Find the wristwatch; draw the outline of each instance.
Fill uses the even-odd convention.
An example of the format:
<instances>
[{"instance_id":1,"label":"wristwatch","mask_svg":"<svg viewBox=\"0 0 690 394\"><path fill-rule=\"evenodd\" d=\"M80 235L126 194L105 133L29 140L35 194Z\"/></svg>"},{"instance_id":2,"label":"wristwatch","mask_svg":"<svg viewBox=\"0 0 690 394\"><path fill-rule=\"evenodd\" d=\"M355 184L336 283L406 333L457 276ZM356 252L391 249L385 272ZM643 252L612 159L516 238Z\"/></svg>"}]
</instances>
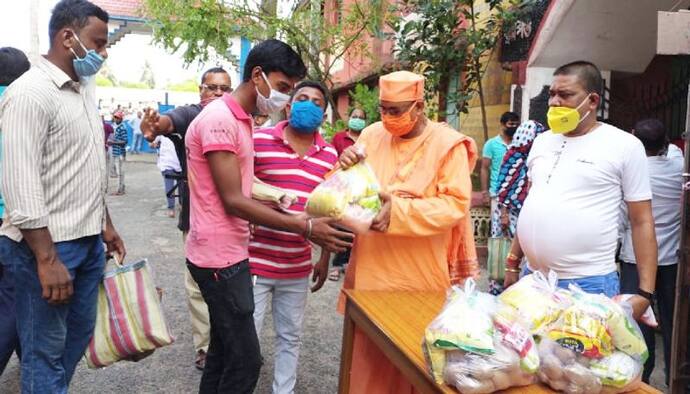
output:
<instances>
[{"instance_id":1,"label":"wristwatch","mask_svg":"<svg viewBox=\"0 0 690 394\"><path fill-rule=\"evenodd\" d=\"M653 302L654 294L643 290L638 288L637 293L639 295L643 297L649 301L650 303Z\"/></svg>"}]
</instances>

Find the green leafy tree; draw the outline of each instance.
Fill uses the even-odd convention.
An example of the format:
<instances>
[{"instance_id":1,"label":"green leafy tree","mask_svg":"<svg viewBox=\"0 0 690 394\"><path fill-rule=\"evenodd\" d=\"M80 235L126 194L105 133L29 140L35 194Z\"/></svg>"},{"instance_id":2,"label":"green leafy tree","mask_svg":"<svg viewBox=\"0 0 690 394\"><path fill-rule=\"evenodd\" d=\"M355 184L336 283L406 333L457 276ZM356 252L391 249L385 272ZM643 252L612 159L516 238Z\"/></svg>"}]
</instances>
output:
<instances>
[{"instance_id":1,"label":"green leafy tree","mask_svg":"<svg viewBox=\"0 0 690 394\"><path fill-rule=\"evenodd\" d=\"M498 45L502 30L510 28L518 16L531 4L534 0L487 0L483 2L489 9L478 13L475 0L402 0L397 3L397 10L400 16L391 24L396 34L396 57L403 64L412 67L426 77L425 90L427 101L437 103L431 106L431 111L436 112L441 120L445 120L448 115L455 115L468 112L468 101L477 95L479 97L485 140L488 139L488 129L482 83L482 79L488 59ZM458 77L462 78L457 89L449 89L452 80Z\"/></svg>"},{"instance_id":2,"label":"green leafy tree","mask_svg":"<svg viewBox=\"0 0 690 394\"><path fill-rule=\"evenodd\" d=\"M186 62L207 61L212 51L227 57L230 46L229 37L242 36L254 41L275 37L285 41L299 53L308 68L308 78L333 86L332 76L334 69L347 55L365 56L370 52L368 36L382 37L381 29L392 15L386 0L357 0L344 6L342 1L329 2L333 7L325 7L323 0L300 1L289 16L277 15L275 2L264 2L260 5L253 1L239 0L228 2L221 0L144 0L144 13L153 20L154 40L172 51L183 50Z\"/></svg>"},{"instance_id":3,"label":"green leafy tree","mask_svg":"<svg viewBox=\"0 0 690 394\"><path fill-rule=\"evenodd\" d=\"M189 79L183 82L168 84L167 89L172 91L187 92L198 92L199 88L196 79Z\"/></svg>"},{"instance_id":4,"label":"green leafy tree","mask_svg":"<svg viewBox=\"0 0 690 394\"><path fill-rule=\"evenodd\" d=\"M105 77L100 74L96 74L96 85L100 87L113 87L114 85L111 80Z\"/></svg>"},{"instance_id":5,"label":"green leafy tree","mask_svg":"<svg viewBox=\"0 0 690 394\"><path fill-rule=\"evenodd\" d=\"M379 120L380 120L379 103L379 95L378 88L371 88L363 84L357 84L353 90L349 92L350 97L355 104L353 108L350 108L350 112L355 107L359 107L366 113L368 122L370 124Z\"/></svg>"},{"instance_id":6,"label":"green leafy tree","mask_svg":"<svg viewBox=\"0 0 690 394\"><path fill-rule=\"evenodd\" d=\"M150 89L150 87L146 84L142 82L122 81L121 82L118 86L119 87L135 89Z\"/></svg>"}]
</instances>

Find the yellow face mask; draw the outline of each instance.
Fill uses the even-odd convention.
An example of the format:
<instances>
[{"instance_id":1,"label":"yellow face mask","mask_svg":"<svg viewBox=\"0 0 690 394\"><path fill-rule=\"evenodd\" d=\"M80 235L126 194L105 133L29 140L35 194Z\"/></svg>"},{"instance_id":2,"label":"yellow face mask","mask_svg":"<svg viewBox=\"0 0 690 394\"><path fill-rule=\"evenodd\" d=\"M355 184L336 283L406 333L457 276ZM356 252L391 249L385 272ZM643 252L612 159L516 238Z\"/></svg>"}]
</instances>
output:
<instances>
[{"instance_id":1,"label":"yellow face mask","mask_svg":"<svg viewBox=\"0 0 690 394\"><path fill-rule=\"evenodd\" d=\"M568 133L576 129L580 122L589 115L591 111L588 111L582 118L580 115L578 109L586 102L589 97L589 94L576 108L562 107L549 107L547 114L547 122L551 131L556 134L563 134Z\"/></svg>"}]
</instances>

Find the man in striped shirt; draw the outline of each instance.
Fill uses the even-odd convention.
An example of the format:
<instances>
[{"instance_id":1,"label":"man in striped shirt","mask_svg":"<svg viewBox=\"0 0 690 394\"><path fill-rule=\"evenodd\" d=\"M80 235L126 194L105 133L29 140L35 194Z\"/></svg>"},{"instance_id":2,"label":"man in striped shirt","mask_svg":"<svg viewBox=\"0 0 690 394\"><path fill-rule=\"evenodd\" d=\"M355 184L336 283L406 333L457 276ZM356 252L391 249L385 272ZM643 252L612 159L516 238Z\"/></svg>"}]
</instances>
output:
<instances>
[{"instance_id":1,"label":"man in striped shirt","mask_svg":"<svg viewBox=\"0 0 690 394\"><path fill-rule=\"evenodd\" d=\"M309 274L314 271L313 279L316 283L311 290L316 291L322 286L327 276L330 253L324 251L315 268L311 263L312 249L310 244L302 235L277 230L262 226L256 226L249 247L251 274L257 277L253 288L255 305L254 317L257 333L261 331L263 321L271 293L274 325L277 336L273 389L273 393L293 393L295 384L302 327L309 286ZM318 131L328 104L326 88L317 82L303 81L295 88L291 101L286 108L290 120L281 122L274 127L255 131L254 138L255 159L254 164L255 176L264 182L293 193L299 198L288 210L288 214L302 214L309 194L324 180L325 174L332 170L337 160L336 150L321 137Z\"/></svg>"},{"instance_id":2,"label":"man in striped shirt","mask_svg":"<svg viewBox=\"0 0 690 394\"><path fill-rule=\"evenodd\" d=\"M103 129L89 77L95 75L107 54L109 14L86 0L62 0L54 7L49 26L51 45L46 56L38 58L31 68L8 88L0 104L3 146L2 167L2 189L6 204L5 220L0 231L0 258L12 267L18 293L15 302L22 357L21 364L21 386L24 393L67 393L70 381L94 331L98 290L103 274L105 259L103 243L107 245L108 252L125 253L124 245L112 224L105 205L106 172Z\"/></svg>"},{"instance_id":3,"label":"man in striped shirt","mask_svg":"<svg viewBox=\"0 0 690 394\"><path fill-rule=\"evenodd\" d=\"M124 162L128 140L127 128L123 122L124 114L122 111L116 111L113 115L113 120L116 126L112 141L108 141L108 144L112 146L112 153L115 171L118 177L118 188L115 195L124 195L125 191L125 185L124 180L125 176L124 171Z\"/></svg>"}]
</instances>

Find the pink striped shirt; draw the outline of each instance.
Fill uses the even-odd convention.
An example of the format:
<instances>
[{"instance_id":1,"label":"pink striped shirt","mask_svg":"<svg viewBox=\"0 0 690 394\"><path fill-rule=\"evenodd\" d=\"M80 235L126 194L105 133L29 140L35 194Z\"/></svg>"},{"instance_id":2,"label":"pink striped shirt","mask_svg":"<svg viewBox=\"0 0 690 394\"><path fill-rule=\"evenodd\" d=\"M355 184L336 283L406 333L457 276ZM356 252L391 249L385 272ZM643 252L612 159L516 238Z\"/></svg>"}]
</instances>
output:
<instances>
[{"instance_id":1,"label":"pink striped shirt","mask_svg":"<svg viewBox=\"0 0 690 394\"><path fill-rule=\"evenodd\" d=\"M289 208L288 212L294 214L303 212L307 199L314 188L322 182L326 173L333 169L337 160L337 154L333 146L329 144L316 132L313 145L301 159L284 137L284 130L288 122L284 121L271 128L256 130L253 136L255 152L254 169L255 176L264 182L294 193L299 200ZM275 279L301 278L309 275L312 269L310 244L300 235L257 226L249 245L250 265L252 274Z\"/></svg>"}]
</instances>

